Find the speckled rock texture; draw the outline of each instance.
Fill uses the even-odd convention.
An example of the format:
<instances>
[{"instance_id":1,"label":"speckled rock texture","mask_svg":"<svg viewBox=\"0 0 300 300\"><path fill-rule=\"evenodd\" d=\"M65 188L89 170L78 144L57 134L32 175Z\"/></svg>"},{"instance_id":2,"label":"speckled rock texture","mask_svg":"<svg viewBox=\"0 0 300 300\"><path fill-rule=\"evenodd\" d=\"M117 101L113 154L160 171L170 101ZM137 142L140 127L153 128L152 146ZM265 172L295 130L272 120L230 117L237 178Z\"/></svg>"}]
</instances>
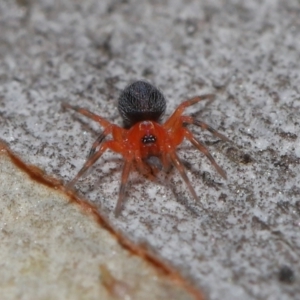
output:
<instances>
[{"instance_id":1,"label":"speckled rock texture","mask_svg":"<svg viewBox=\"0 0 300 300\"><path fill-rule=\"evenodd\" d=\"M146 261L123 248L112 234L100 226L90 214L84 213L80 207L68 203L68 197L61 191L37 183L15 165L1 147L0 154L0 202L1 228L0 261L1 265L0 278L0 285L1 299L5 300L12 299L90 299L113 300L126 299L157 300L164 299L191 300L196 298L181 284L176 284L170 276L166 276Z\"/></svg>"},{"instance_id":2,"label":"speckled rock texture","mask_svg":"<svg viewBox=\"0 0 300 300\"><path fill-rule=\"evenodd\" d=\"M220 177L205 156L185 141L178 150L178 154L185 163L190 179L202 203L195 202L175 169L166 177L163 171L158 177L158 183L149 181L136 172L131 174L125 207L118 219L112 213L117 201L123 158L108 151L88 174L75 186L80 194L99 207L100 211L108 216L112 223L134 242L146 244L164 260L177 268L212 300L259 299L296 299L300 294L300 144L299 136L300 84L300 2L296 0L203 1L118 1L74 0L50 1L46 0L30 2L20 1L0 1L0 137L27 162L37 165L48 173L67 182L74 177L83 164L94 141L102 130L96 123L74 112L60 108L62 101L88 108L118 125L123 124L117 110L117 100L121 90L134 80L143 79L155 84L164 94L167 100L166 117L185 99L199 94L214 93L216 97L214 101L199 103L187 111L227 136L232 142L225 143L197 127L190 127L196 137L206 144L218 163L227 173L227 181Z\"/></svg>"}]
</instances>

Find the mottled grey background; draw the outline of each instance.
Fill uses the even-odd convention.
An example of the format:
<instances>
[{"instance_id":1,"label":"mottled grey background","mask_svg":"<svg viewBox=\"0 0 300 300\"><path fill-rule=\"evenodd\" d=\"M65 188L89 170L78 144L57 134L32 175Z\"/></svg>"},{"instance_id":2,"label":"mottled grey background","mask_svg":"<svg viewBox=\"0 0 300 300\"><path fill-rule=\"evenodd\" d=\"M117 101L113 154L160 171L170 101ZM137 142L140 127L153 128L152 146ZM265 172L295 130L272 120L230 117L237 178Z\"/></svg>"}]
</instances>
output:
<instances>
[{"instance_id":1,"label":"mottled grey background","mask_svg":"<svg viewBox=\"0 0 300 300\"><path fill-rule=\"evenodd\" d=\"M176 267L211 299L296 299L300 294L300 147L299 143L300 29L300 1L294 0L236 1L232 0L196 1L105 1L88 0L38 1L0 1L0 137L26 161L67 182L74 176L83 164L90 148L101 128L91 121L72 112L61 110L61 100L88 108L120 126L121 122L116 106L119 93L129 83L137 79L144 79L158 86L164 93L168 102L167 115L186 98L208 92L216 93L216 99L210 103L201 103L188 111L228 136L232 142L225 144L198 128L192 128L196 137L205 142L220 165L227 171L227 182L219 176L204 156L186 142L178 151L188 168L188 175L208 213L203 211L199 203L195 203L175 169L169 176L170 183L167 187L162 173L159 178L161 184L149 182L137 173L132 174L125 207L119 219L114 219L113 210L117 199L122 161L118 155L108 152L95 167L77 186L79 191L109 217L114 225L135 241L148 244L156 254Z\"/></svg>"}]
</instances>

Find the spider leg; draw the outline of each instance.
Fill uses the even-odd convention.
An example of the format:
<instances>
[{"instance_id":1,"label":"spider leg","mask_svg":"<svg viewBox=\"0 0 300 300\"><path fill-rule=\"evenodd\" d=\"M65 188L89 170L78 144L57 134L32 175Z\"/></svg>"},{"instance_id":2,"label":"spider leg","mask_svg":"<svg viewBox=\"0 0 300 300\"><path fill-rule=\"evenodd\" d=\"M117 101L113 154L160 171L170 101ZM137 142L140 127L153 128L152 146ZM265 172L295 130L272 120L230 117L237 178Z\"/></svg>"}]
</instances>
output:
<instances>
[{"instance_id":1,"label":"spider leg","mask_svg":"<svg viewBox=\"0 0 300 300\"><path fill-rule=\"evenodd\" d=\"M105 134L105 131L101 133L93 144L87 157L88 158L92 156L96 151L97 147L99 147L103 142L107 134L106 132Z\"/></svg>"},{"instance_id":2,"label":"spider leg","mask_svg":"<svg viewBox=\"0 0 300 300\"><path fill-rule=\"evenodd\" d=\"M73 106L67 103L63 102L62 105L63 108L73 109L74 110L79 113L80 113L89 118L99 123L100 123L101 126L106 127L110 125L111 125L111 123L105 119L93 113L86 109L78 107L79 106Z\"/></svg>"},{"instance_id":3,"label":"spider leg","mask_svg":"<svg viewBox=\"0 0 300 300\"><path fill-rule=\"evenodd\" d=\"M197 120L194 118L190 116L181 116L181 119L183 123L192 124L200 127L205 130L207 130L213 134L215 136L219 138L224 141L228 142L230 141L227 137L220 133L216 130L207 124L201 121Z\"/></svg>"},{"instance_id":4,"label":"spider leg","mask_svg":"<svg viewBox=\"0 0 300 300\"><path fill-rule=\"evenodd\" d=\"M111 149L114 150L118 144L114 141L110 140L103 143L99 150L93 154L93 155L88 158L83 166L71 182L70 181L67 185L68 188L73 188L73 187L76 183L80 177L82 177L85 172L98 160L107 149Z\"/></svg>"},{"instance_id":5,"label":"spider leg","mask_svg":"<svg viewBox=\"0 0 300 300\"><path fill-rule=\"evenodd\" d=\"M187 107L191 106L203 100L209 99L207 100L212 100L216 97L215 96L214 94L205 94L203 95L194 97L185 101L178 106L177 108L164 124L167 128L169 128L173 127L173 125L179 118Z\"/></svg>"},{"instance_id":6,"label":"spider leg","mask_svg":"<svg viewBox=\"0 0 300 300\"><path fill-rule=\"evenodd\" d=\"M169 154L172 162L175 166L179 172L181 176L185 182L190 192L196 201L199 201L199 198L196 193L194 189L191 184L190 180L189 180L185 171L184 165L182 163L179 158L176 154L175 152L172 152Z\"/></svg>"},{"instance_id":7,"label":"spider leg","mask_svg":"<svg viewBox=\"0 0 300 300\"><path fill-rule=\"evenodd\" d=\"M227 179L227 176L225 171L217 164L215 160L209 152L207 148L195 138L191 132L186 128L184 128L184 136L200 151L209 159L212 164L216 169L221 176L225 179Z\"/></svg>"},{"instance_id":8,"label":"spider leg","mask_svg":"<svg viewBox=\"0 0 300 300\"><path fill-rule=\"evenodd\" d=\"M115 216L118 217L123 207L123 204L126 193L126 189L129 175L132 165L132 161L130 159L129 161L125 161L125 164L123 168L122 174L121 183L119 191L119 196L117 204L115 210Z\"/></svg>"},{"instance_id":9,"label":"spider leg","mask_svg":"<svg viewBox=\"0 0 300 300\"><path fill-rule=\"evenodd\" d=\"M162 155L161 158L162 163L165 173L169 174L169 172L170 172L172 168L172 164L168 155Z\"/></svg>"}]
</instances>

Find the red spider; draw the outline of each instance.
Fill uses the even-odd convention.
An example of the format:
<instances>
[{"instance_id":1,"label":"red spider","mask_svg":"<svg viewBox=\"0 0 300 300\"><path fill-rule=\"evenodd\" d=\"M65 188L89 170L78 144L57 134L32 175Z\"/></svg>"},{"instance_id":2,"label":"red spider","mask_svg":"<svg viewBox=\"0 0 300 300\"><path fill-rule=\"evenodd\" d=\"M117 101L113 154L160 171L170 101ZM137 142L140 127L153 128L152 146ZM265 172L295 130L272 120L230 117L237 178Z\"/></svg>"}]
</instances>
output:
<instances>
[{"instance_id":1,"label":"red spider","mask_svg":"<svg viewBox=\"0 0 300 300\"><path fill-rule=\"evenodd\" d=\"M159 90L147 82L137 81L125 88L121 93L118 104L118 108L124 122L124 128L115 125L103 118L83 108L63 103L63 107L72 109L99 123L104 129L102 133L93 144L87 160L82 168L68 186L72 188L76 182L101 156L105 151L109 149L122 155L124 160L124 165L123 169L118 201L115 210L116 217L121 211L125 195L129 173L135 165L142 174L151 176L153 172L153 167L147 162L147 158L154 156L159 158L165 170L169 170L172 164L176 167L194 198L198 201L198 197L187 176L183 165L176 153L176 149L182 142L184 138L188 139L193 145L207 157L222 177L226 179L226 174L216 162L205 146L195 138L190 130L186 128L186 124L193 124L211 132L212 134L225 141L229 141L227 138L208 125L190 116L186 116L182 115L186 108L197 103L202 100L215 98L213 94L207 94L189 99L180 104L177 108L164 124L159 123L161 117L165 111L166 105L165 98ZM112 139L104 140L107 135L112 135Z\"/></svg>"}]
</instances>

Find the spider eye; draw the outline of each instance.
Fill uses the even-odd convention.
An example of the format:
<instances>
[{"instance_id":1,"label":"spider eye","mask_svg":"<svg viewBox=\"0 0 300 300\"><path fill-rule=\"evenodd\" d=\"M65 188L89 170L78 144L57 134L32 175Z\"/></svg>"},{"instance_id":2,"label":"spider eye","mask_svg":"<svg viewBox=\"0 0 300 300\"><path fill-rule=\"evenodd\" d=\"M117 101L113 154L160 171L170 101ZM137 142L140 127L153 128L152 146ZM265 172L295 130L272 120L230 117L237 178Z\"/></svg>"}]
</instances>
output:
<instances>
[{"instance_id":1,"label":"spider eye","mask_svg":"<svg viewBox=\"0 0 300 300\"><path fill-rule=\"evenodd\" d=\"M121 94L119 98L118 107L120 113L124 121L125 127L130 127L136 123L142 121L149 120L154 121L158 121L165 111L166 107L166 102L164 97L162 93L155 87L149 83L141 81L136 81L124 89Z\"/></svg>"}]
</instances>

